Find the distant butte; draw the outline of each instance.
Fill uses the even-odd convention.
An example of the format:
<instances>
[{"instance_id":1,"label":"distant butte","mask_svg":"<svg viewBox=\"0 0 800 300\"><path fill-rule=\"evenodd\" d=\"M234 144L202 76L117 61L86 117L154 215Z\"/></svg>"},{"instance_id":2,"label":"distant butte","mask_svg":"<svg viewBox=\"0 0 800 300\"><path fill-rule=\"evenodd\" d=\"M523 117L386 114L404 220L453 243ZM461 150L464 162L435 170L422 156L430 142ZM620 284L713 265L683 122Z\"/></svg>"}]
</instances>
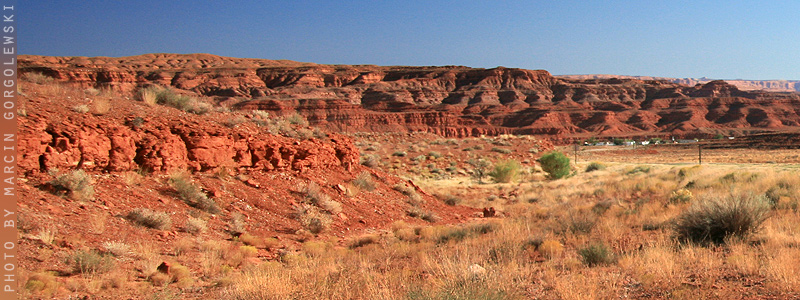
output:
<instances>
[{"instance_id":1,"label":"distant butte","mask_svg":"<svg viewBox=\"0 0 800 300\"><path fill-rule=\"evenodd\" d=\"M229 58L206 54L149 54L129 57L53 57L22 55L18 58L21 73L38 72L54 78L59 82L87 88L108 88L125 93L132 93L138 88L154 84L168 86L211 99L217 104L240 110L264 110L279 114L301 113L314 125L342 132L376 131L381 132L425 131L453 137L507 134L549 135L555 140L599 136L663 136L708 137L715 134L736 135L756 133L796 131L800 126L800 94L793 92L776 92L753 89L766 88L780 91L800 88L799 82L711 81L686 81L641 77L637 78L603 75L553 76L548 71L505 68L482 69L459 66L424 66L326 65L279 60Z\"/></svg>"}]
</instances>

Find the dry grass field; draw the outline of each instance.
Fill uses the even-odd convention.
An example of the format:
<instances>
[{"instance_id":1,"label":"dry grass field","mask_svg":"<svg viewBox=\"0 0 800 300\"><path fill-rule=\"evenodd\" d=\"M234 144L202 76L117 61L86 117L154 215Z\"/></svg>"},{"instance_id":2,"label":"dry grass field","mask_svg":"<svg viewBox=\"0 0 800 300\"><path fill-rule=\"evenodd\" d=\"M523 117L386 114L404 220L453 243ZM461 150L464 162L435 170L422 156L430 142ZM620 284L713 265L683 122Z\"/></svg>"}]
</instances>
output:
<instances>
[{"instance_id":1,"label":"dry grass field","mask_svg":"<svg viewBox=\"0 0 800 300\"><path fill-rule=\"evenodd\" d=\"M522 169L516 181L508 183L480 183L466 176L436 179L420 176L414 178L424 189L445 199L457 199L461 205L497 208L498 216L450 226L414 226L401 222L394 223L391 229L353 238L348 247L337 247L333 241L315 241L304 244L301 251L249 269L232 276L219 296L232 299L661 299L792 299L800 296L800 216L798 210L800 179L795 166L765 162L787 153L764 152L754 156L740 156L737 164L638 164L622 162L603 162L594 165L599 170L585 171L588 163L573 165L573 175L567 179L547 180L538 168ZM735 157L742 152L726 150L717 157ZM610 161L619 161L620 152L606 157ZM746 164L752 158L766 164Z\"/></svg>"}]
</instances>

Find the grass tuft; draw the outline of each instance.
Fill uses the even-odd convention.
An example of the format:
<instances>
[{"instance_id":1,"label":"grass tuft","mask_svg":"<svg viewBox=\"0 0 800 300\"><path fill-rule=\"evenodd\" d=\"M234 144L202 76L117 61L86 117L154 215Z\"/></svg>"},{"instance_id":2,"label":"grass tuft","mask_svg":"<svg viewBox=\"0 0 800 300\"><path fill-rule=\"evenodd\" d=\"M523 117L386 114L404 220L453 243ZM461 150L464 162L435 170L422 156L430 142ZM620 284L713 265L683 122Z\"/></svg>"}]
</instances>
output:
<instances>
[{"instance_id":1,"label":"grass tuft","mask_svg":"<svg viewBox=\"0 0 800 300\"><path fill-rule=\"evenodd\" d=\"M678 217L675 227L676 233L681 240L703 244L724 244L728 238L744 238L756 231L767 218L770 210L770 204L764 196L758 196L742 197L732 196L728 197L711 199L695 203L685 212Z\"/></svg>"}]
</instances>

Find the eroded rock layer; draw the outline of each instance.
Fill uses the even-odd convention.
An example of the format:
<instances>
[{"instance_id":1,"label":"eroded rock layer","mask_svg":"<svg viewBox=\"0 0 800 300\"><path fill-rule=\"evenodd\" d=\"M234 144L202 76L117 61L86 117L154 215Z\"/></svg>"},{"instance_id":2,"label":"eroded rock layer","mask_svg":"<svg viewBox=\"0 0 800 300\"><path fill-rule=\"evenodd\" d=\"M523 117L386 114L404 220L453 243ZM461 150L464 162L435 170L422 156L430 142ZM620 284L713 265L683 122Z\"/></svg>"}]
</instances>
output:
<instances>
[{"instance_id":1,"label":"eroded rock layer","mask_svg":"<svg viewBox=\"0 0 800 300\"><path fill-rule=\"evenodd\" d=\"M566 136L612 135L700 135L712 133L730 134L787 130L800 126L800 98L799 94L741 90L723 81L713 81L700 85L688 86L663 80L611 79L574 79L556 78L546 71L508 68L479 69L457 66L429 67L386 67L366 65L323 65L285 61L228 58L208 55L149 54L135 57L107 58L20 56L21 73L38 72L62 82L89 88L108 88L128 93L144 86L158 84L213 98L219 103L243 110L267 110L278 114L301 113L314 125L346 132L373 131L426 131L454 137L505 134L540 134Z\"/></svg>"}]
</instances>

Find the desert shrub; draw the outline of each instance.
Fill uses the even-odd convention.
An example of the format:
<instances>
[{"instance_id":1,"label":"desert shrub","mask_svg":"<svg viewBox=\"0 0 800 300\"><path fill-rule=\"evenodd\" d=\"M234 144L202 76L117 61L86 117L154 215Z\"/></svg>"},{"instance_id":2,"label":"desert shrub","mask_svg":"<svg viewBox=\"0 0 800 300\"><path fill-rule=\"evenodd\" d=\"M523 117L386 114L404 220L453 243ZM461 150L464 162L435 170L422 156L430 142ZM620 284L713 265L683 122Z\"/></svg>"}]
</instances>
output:
<instances>
[{"instance_id":1,"label":"desert shrub","mask_svg":"<svg viewBox=\"0 0 800 300\"><path fill-rule=\"evenodd\" d=\"M669 201L673 203L685 203L690 201L693 199L693 195L690 190L684 189L679 189L677 190L672 192L670 196Z\"/></svg>"},{"instance_id":2,"label":"desert shrub","mask_svg":"<svg viewBox=\"0 0 800 300\"><path fill-rule=\"evenodd\" d=\"M551 259L559 256L563 251L563 245L556 240L548 239L541 242L537 249L542 256L546 258Z\"/></svg>"},{"instance_id":3,"label":"desert shrub","mask_svg":"<svg viewBox=\"0 0 800 300\"><path fill-rule=\"evenodd\" d=\"M466 162L473 167L472 172L472 177L478 180L480 184L482 182L482 178L486 176L487 170L491 165L491 163L484 159L471 159Z\"/></svg>"},{"instance_id":4,"label":"desert shrub","mask_svg":"<svg viewBox=\"0 0 800 300\"><path fill-rule=\"evenodd\" d=\"M157 98L160 90L157 86L151 86L139 89L136 96L141 101L150 106L155 106L158 102Z\"/></svg>"},{"instance_id":5,"label":"desert shrub","mask_svg":"<svg viewBox=\"0 0 800 300\"><path fill-rule=\"evenodd\" d=\"M145 208L138 208L128 213L127 218L136 224L150 228L161 230L168 230L171 226L171 218L167 213L163 212L158 212Z\"/></svg>"},{"instance_id":6,"label":"desert shrub","mask_svg":"<svg viewBox=\"0 0 800 300\"><path fill-rule=\"evenodd\" d=\"M396 151L391 155L394 156L400 157L404 157L408 154L404 151Z\"/></svg>"},{"instance_id":7,"label":"desert shrub","mask_svg":"<svg viewBox=\"0 0 800 300\"><path fill-rule=\"evenodd\" d=\"M417 193L415 189L406 185L407 184L399 183L395 185L394 184L393 189L394 189L409 197L410 201L415 203L420 201L421 200L421 196Z\"/></svg>"},{"instance_id":8,"label":"desert shrub","mask_svg":"<svg viewBox=\"0 0 800 300\"><path fill-rule=\"evenodd\" d=\"M627 175L631 175L639 173L649 173L651 169L650 166L638 166L626 172Z\"/></svg>"},{"instance_id":9,"label":"desert shrub","mask_svg":"<svg viewBox=\"0 0 800 300\"><path fill-rule=\"evenodd\" d=\"M80 104L82 105L77 105L72 108L73 111L78 113L83 114L89 112L90 109L88 105L84 104Z\"/></svg>"},{"instance_id":10,"label":"desert shrub","mask_svg":"<svg viewBox=\"0 0 800 300\"><path fill-rule=\"evenodd\" d=\"M493 152L495 152L503 154L509 154L513 152L513 151L509 149L493 147L491 150Z\"/></svg>"},{"instance_id":11,"label":"desert shrub","mask_svg":"<svg viewBox=\"0 0 800 300\"><path fill-rule=\"evenodd\" d=\"M562 225L564 227L562 231L568 231L572 233L582 233L587 234L591 232L596 225L598 217L594 212L586 211L572 211Z\"/></svg>"},{"instance_id":12,"label":"desert shrub","mask_svg":"<svg viewBox=\"0 0 800 300\"><path fill-rule=\"evenodd\" d=\"M78 250L67 256L66 263L72 267L74 272L86 274L103 273L111 270L114 266L114 262L112 258L101 254L93 250Z\"/></svg>"},{"instance_id":13,"label":"desert shrub","mask_svg":"<svg viewBox=\"0 0 800 300\"><path fill-rule=\"evenodd\" d=\"M24 287L27 290L31 292L55 292L58 288L58 283L54 274L50 272L42 272L30 275Z\"/></svg>"},{"instance_id":14,"label":"desert shrub","mask_svg":"<svg viewBox=\"0 0 800 300\"><path fill-rule=\"evenodd\" d=\"M332 214L337 214L341 212L342 208L340 203L332 199L329 195L322 191L321 187L314 182L309 182L304 189L303 192L306 196L306 200L310 203L315 205L327 211Z\"/></svg>"},{"instance_id":15,"label":"desert shrub","mask_svg":"<svg viewBox=\"0 0 800 300\"><path fill-rule=\"evenodd\" d=\"M438 159L438 158L442 157L442 154L438 152L434 151L432 151L428 153L428 156L431 157Z\"/></svg>"},{"instance_id":16,"label":"desert shrub","mask_svg":"<svg viewBox=\"0 0 800 300\"><path fill-rule=\"evenodd\" d=\"M361 164L368 167L373 168L380 166L381 160L379 156L377 155L372 154L369 154L361 156L360 161Z\"/></svg>"},{"instance_id":17,"label":"desert shrub","mask_svg":"<svg viewBox=\"0 0 800 300\"><path fill-rule=\"evenodd\" d=\"M246 229L246 225L244 217L241 213L234 213L229 221L228 228L227 232L233 236L240 236L245 233Z\"/></svg>"},{"instance_id":18,"label":"desert shrub","mask_svg":"<svg viewBox=\"0 0 800 300\"><path fill-rule=\"evenodd\" d=\"M269 112L260 110L253 110L252 113L255 117L258 117L264 120L268 120L270 119L270 115Z\"/></svg>"},{"instance_id":19,"label":"desert shrub","mask_svg":"<svg viewBox=\"0 0 800 300\"><path fill-rule=\"evenodd\" d=\"M554 179L558 179L566 177L570 172L570 160L563 153L554 151L543 155L538 159L542 169L547 173L549 178Z\"/></svg>"},{"instance_id":20,"label":"desert shrub","mask_svg":"<svg viewBox=\"0 0 800 300\"><path fill-rule=\"evenodd\" d=\"M103 248L105 248L107 253L109 253L117 257L122 257L128 255L132 253L129 245L123 242L115 241L103 242Z\"/></svg>"},{"instance_id":21,"label":"desert shrub","mask_svg":"<svg viewBox=\"0 0 800 300\"><path fill-rule=\"evenodd\" d=\"M235 117L230 117L226 120L223 123L223 125L229 128L233 128L242 123L246 122L246 119L242 116L233 116Z\"/></svg>"},{"instance_id":22,"label":"desert shrub","mask_svg":"<svg viewBox=\"0 0 800 300\"><path fill-rule=\"evenodd\" d=\"M443 231L437 238L436 242L442 244L446 243L450 241L460 241L464 239L470 235L470 231L466 228L454 227L453 228L449 228Z\"/></svg>"},{"instance_id":23,"label":"desert shrub","mask_svg":"<svg viewBox=\"0 0 800 300\"><path fill-rule=\"evenodd\" d=\"M493 178L497 182L502 183L506 183L511 182L516 179L519 172L520 166L518 162L514 160L506 160L495 164L494 168L488 175Z\"/></svg>"},{"instance_id":24,"label":"desert shrub","mask_svg":"<svg viewBox=\"0 0 800 300\"><path fill-rule=\"evenodd\" d=\"M201 233L206 231L207 229L207 221L204 220L200 218L189 217L186 222L183 228L184 231L188 233L195 234Z\"/></svg>"},{"instance_id":25,"label":"desert shrub","mask_svg":"<svg viewBox=\"0 0 800 300\"><path fill-rule=\"evenodd\" d=\"M308 122L305 117L297 113L293 113L295 114L290 115L285 118L289 123L289 124L301 126L308 126Z\"/></svg>"},{"instance_id":26,"label":"desert shrub","mask_svg":"<svg viewBox=\"0 0 800 300\"><path fill-rule=\"evenodd\" d=\"M585 172L590 172L598 170L602 170L606 168L607 167L603 164L598 162L592 162L586 167Z\"/></svg>"},{"instance_id":27,"label":"desert shrub","mask_svg":"<svg viewBox=\"0 0 800 300\"><path fill-rule=\"evenodd\" d=\"M411 159L412 161L417 162L423 162L428 158L424 155L419 155Z\"/></svg>"},{"instance_id":28,"label":"desert shrub","mask_svg":"<svg viewBox=\"0 0 800 300\"><path fill-rule=\"evenodd\" d=\"M372 176L369 172L365 171L360 173L359 173L353 181L353 185L354 185L359 188L364 190L371 191L375 190L376 186Z\"/></svg>"},{"instance_id":29,"label":"desert shrub","mask_svg":"<svg viewBox=\"0 0 800 300\"><path fill-rule=\"evenodd\" d=\"M501 146L509 146L513 145L508 141L504 140L497 140L490 142L494 145Z\"/></svg>"},{"instance_id":30,"label":"desert shrub","mask_svg":"<svg viewBox=\"0 0 800 300\"><path fill-rule=\"evenodd\" d=\"M317 234L327 230L327 229L333 221L330 216L319 211L319 209L314 206L306 205L301 205L296 208L295 215L296 218L301 224L305 229L314 234Z\"/></svg>"},{"instance_id":31,"label":"desert shrub","mask_svg":"<svg viewBox=\"0 0 800 300\"><path fill-rule=\"evenodd\" d=\"M580 255L583 262L589 266L593 266L607 264L614 262L614 257L608 247L601 243L593 244L578 250L578 254Z\"/></svg>"},{"instance_id":32,"label":"desert shrub","mask_svg":"<svg viewBox=\"0 0 800 300\"><path fill-rule=\"evenodd\" d=\"M170 89L164 88L158 90L156 94L156 102L159 104L170 106L181 110L188 111L192 108L195 100L191 97L177 93Z\"/></svg>"},{"instance_id":33,"label":"desert shrub","mask_svg":"<svg viewBox=\"0 0 800 300\"><path fill-rule=\"evenodd\" d=\"M214 200L209 198L201 189L192 182L190 177L185 173L173 173L169 179L169 183L173 189L177 192L180 199L190 206L206 211L213 214L221 212Z\"/></svg>"},{"instance_id":34,"label":"desert shrub","mask_svg":"<svg viewBox=\"0 0 800 300\"><path fill-rule=\"evenodd\" d=\"M433 212L424 210L418 206L414 206L406 210L406 212L408 216L421 219L431 223L436 223L439 219L438 215L437 215Z\"/></svg>"},{"instance_id":35,"label":"desert shrub","mask_svg":"<svg viewBox=\"0 0 800 300\"><path fill-rule=\"evenodd\" d=\"M379 242L381 238L377 235L373 234L367 234L369 235L364 235L356 238L349 242L348 248L353 249L365 246L371 244L375 244Z\"/></svg>"},{"instance_id":36,"label":"desert shrub","mask_svg":"<svg viewBox=\"0 0 800 300\"><path fill-rule=\"evenodd\" d=\"M91 183L91 177L83 170L75 170L67 173L59 175L53 180L49 182L56 190L67 191L70 198L81 201L91 200L94 195L94 189Z\"/></svg>"},{"instance_id":37,"label":"desert shrub","mask_svg":"<svg viewBox=\"0 0 800 300\"><path fill-rule=\"evenodd\" d=\"M752 196L748 197L730 196L730 197L710 199L694 203L689 209L678 217L675 226L676 233L681 240L703 244L713 243L722 244L729 238L744 238L758 229L768 216L770 208L768 200L763 196Z\"/></svg>"},{"instance_id":38,"label":"desert shrub","mask_svg":"<svg viewBox=\"0 0 800 300\"><path fill-rule=\"evenodd\" d=\"M440 197L444 203L448 205L453 206L460 204L462 201L463 200L459 197L451 194L447 194L447 195L440 196Z\"/></svg>"},{"instance_id":39,"label":"desert shrub","mask_svg":"<svg viewBox=\"0 0 800 300\"><path fill-rule=\"evenodd\" d=\"M23 74L22 78L30 82L40 84L46 84L54 82L54 78L43 74L44 73L36 72L29 72Z\"/></svg>"}]
</instances>

